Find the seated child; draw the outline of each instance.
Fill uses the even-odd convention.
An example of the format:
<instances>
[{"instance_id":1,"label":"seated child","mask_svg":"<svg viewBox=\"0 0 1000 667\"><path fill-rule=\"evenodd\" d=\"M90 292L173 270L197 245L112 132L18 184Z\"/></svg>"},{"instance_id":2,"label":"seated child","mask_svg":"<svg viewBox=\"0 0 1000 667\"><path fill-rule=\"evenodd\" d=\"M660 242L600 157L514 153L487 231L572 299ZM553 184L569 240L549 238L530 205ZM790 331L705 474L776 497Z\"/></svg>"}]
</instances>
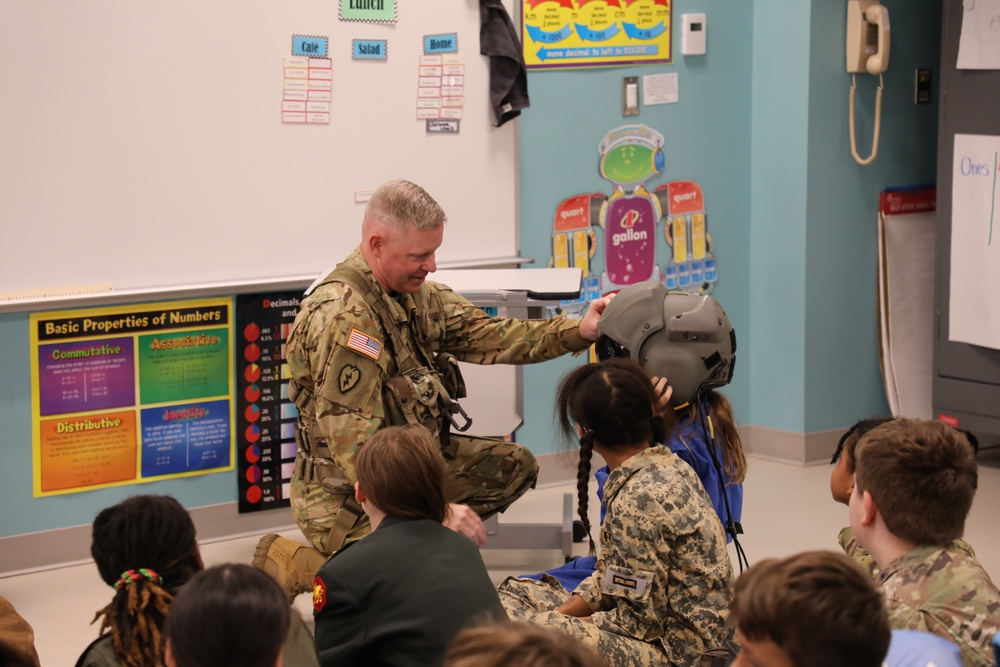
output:
<instances>
[{"instance_id":1,"label":"seated child","mask_svg":"<svg viewBox=\"0 0 1000 667\"><path fill-rule=\"evenodd\" d=\"M670 293L660 283L640 283L622 289L605 311L598 325L602 335L596 346L600 360L627 356L651 373L658 398L656 405L664 421L668 436L661 442L694 469L702 483L723 526L727 541L732 541L742 532L741 521L746 458L730 404L724 395L715 390L731 382L736 350L735 332L720 304L711 297ZM596 556L586 556L547 572L558 579L567 590L572 590L596 568ZM603 486L610 472L606 465L596 472L598 498L602 503L601 521L604 519ZM743 558L738 539L735 544L738 558Z\"/></svg>"},{"instance_id":2,"label":"seated child","mask_svg":"<svg viewBox=\"0 0 1000 667\"><path fill-rule=\"evenodd\" d=\"M890 628L882 598L867 575L849 557L833 552L816 551L802 553L783 559L768 559L755 564L735 581L729 607L741 652L733 663L734 667L880 667L890 645Z\"/></svg>"},{"instance_id":3,"label":"seated child","mask_svg":"<svg viewBox=\"0 0 1000 667\"><path fill-rule=\"evenodd\" d=\"M204 570L195 575L173 600L165 629L165 667L281 667L281 653L291 620L291 611L282 590L274 580L266 574L247 565L223 564Z\"/></svg>"},{"instance_id":4,"label":"seated child","mask_svg":"<svg viewBox=\"0 0 1000 667\"><path fill-rule=\"evenodd\" d=\"M993 665L989 643L1000 627L1000 592L978 562L971 547L960 540L976 489L978 476L973 450L964 434L935 421L896 419L872 429L859 440L855 449L855 486L849 501L850 524L859 545L871 553L881 570L875 582L886 599L892 628L929 631L953 642L961 648L964 664L980 667Z\"/></svg>"},{"instance_id":5,"label":"seated child","mask_svg":"<svg viewBox=\"0 0 1000 667\"><path fill-rule=\"evenodd\" d=\"M859 439L873 428L892 420L890 417L878 417L860 420L848 429L841 437L831 460L834 467L831 473L830 484L832 499L847 506L854 487L855 459L855 448ZM839 536L840 545L847 555L853 558L867 570L873 578L877 576L879 570L878 565L866 550L858 546L850 526L841 529Z\"/></svg>"},{"instance_id":6,"label":"seated child","mask_svg":"<svg viewBox=\"0 0 1000 667\"><path fill-rule=\"evenodd\" d=\"M582 366L569 373L560 384L557 399L557 413L563 434L568 438L581 429L578 477L578 510L585 527L590 531L586 502L591 456L596 450L612 470L605 486L606 519L600 531L601 555L596 571L579 585L572 595L550 576L539 581L509 577L500 587L501 600L512 619L554 627L585 642L612 667L637 664L692 664L706 649L723 644L732 634L726 623L726 608L732 572L723 530L706 492L693 469L665 447L658 446L665 435L664 421L655 409L658 398L647 374L637 363L624 359L616 359Z\"/></svg>"},{"instance_id":7,"label":"seated child","mask_svg":"<svg viewBox=\"0 0 1000 667\"><path fill-rule=\"evenodd\" d=\"M746 473L746 460L741 439L728 399L719 391L709 390L688 406L676 408L679 419L665 443L677 455L692 466L707 491L715 510L726 529L727 541L732 541L735 533L739 535L743 501L743 483ZM710 442L716 451L709 447Z\"/></svg>"},{"instance_id":8,"label":"seated child","mask_svg":"<svg viewBox=\"0 0 1000 667\"><path fill-rule=\"evenodd\" d=\"M98 638L86 648L76 663L78 667L141 667L163 664L163 631L174 597L193 576L204 568L196 538L195 525L185 508L172 496L139 495L130 497L101 511L93 521L91 552L101 578L115 591L111 602L97 613L94 620L102 619ZM312 667L318 664L313 641L300 616L296 615L287 635L283 662L286 667Z\"/></svg>"},{"instance_id":9,"label":"seated child","mask_svg":"<svg viewBox=\"0 0 1000 667\"><path fill-rule=\"evenodd\" d=\"M558 631L523 623L502 623L465 629L458 634L446 653L443 667L606 667L593 651L578 641Z\"/></svg>"},{"instance_id":10,"label":"seated child","mask_svg":"<svg viewBox=\"0 0 1000 667\"><path fill-rule=\"evenodd\" d=\"M731 515L734 531L740 529L743 499L743 482L746 472L746 461L741 439L727 398L719 391L709 390L702 399L686 405L676 411L668 407L660 412L669 433L662 443L693 468L701 481L723 526L727 526ZM597 556L591 555L577 558L566 564L545 572L557 579L566 589L572 591L596 569ZM601 523L606 512L603 502L603 489L610 472L608 466L603 466L593 473L597 483L596 495L601 507ZM716 467L708 442L717 442L714 455L720 466ZM524 575L533 579L540 579L542 574ZM734 535L726 531L727 542L732 541ZM654 385L660 378L653 377Z\"/></svg>"},{"instance_id":11,"label":"seated child","mask_svg":"<svg viewBox=\"0 0 1000 667\"><path fill-rule=\"evenodd\" d=\"M475 542L441 524L448 513L447 467L439 446L423 426L410 425L380 429L365 442L358 455L355 497L371 522L372 534L341 549L321 567L315 578L313 595L317 650L323 667L404 666L440 665L448 645L464 625L507 618Z\"/></svg>"}]
</instances>

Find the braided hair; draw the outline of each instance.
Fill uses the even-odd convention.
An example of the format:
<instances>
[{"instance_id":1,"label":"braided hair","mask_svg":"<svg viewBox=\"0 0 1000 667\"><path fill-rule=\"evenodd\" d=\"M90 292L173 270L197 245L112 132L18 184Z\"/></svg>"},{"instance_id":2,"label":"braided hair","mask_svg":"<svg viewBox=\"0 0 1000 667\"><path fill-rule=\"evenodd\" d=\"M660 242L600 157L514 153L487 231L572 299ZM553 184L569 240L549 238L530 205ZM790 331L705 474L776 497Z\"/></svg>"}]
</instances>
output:
<instances>
[{"instance_id":1,"label":"braided hair","mask_svg":"<svg viewBox=\"0 0 1000 667\"><path fill-rule=\"evenodd\" d=\"M567 439L576 433L574 425L581 430L579 460L577 475L578 514L587 532L591 554L595 550L588 513L589 497L588 490L594 442L611 451L631 449L642 444L658 444L665 438L667 430L663 417L656 412L657 396L649 377L643 368L628 359L619 358L582 366L569 373L561 382L557 393L556 410L560 429Z\"/></svg>"},{"instance_id":2,"label":"braided hair","mask_svg":"<svg viewBox=\"0 0 1000 667\"><path fill-rule=\"evenodd\" d=\"M114 597L106 607L97 611L93 623L102 618L99 634L111 631L117 659L126 667L162 665L162 630L174 592L200 567L194 525L189 515L176 499L168 496L141 495L129 498L100 512L93 523L91 553L103 580L115 589Z\"/></svg>"}]
</instances>

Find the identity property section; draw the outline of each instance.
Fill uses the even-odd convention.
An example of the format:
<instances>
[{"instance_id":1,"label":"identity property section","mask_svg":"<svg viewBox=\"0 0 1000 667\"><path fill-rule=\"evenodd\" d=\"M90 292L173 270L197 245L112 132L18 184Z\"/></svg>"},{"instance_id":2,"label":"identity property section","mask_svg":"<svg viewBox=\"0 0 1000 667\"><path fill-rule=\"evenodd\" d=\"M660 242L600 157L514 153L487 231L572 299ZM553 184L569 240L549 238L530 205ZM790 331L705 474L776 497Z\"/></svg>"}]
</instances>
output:
<instances>
[{"instance_id":1,"label":"identity property section","mask_svg":"<svg viewBox=\"0 0 1000 667\"><path fill-rule=\"evenodd\" d=\"M30 320L33 428L34 491L35 497L233 469L234 440L232 427L233 355L230 299L202 300L31 314Z\"/></svg>"}]
</instances>

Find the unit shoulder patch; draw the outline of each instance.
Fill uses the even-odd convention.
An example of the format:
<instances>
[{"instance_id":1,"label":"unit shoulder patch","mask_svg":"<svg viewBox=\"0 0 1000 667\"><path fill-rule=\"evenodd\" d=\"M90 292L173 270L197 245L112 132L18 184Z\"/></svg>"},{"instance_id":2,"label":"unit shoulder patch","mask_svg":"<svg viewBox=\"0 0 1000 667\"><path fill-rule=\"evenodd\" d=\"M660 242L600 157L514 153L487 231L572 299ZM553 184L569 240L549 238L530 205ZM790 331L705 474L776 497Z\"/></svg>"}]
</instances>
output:
<instances>
[{"instance_id":1,"label":"unit shoulder patch","mask_svg":"<svg viewBox=\"0 0 1000 667\"><path fill-rule=\"evenodd\" d=\"M320 576L315 576L314 581L313 598L314 610L317 612L321 612L325 606L327 597L326 592L326 584Z\"/></svg>"},{"instance_id":2,"label":"unit shoulder patch","mask_svg":"<svg viewBox=\"0 0 1000 667\"><path fill-rule=\"evenodd\" d=\"M338 379L338 383L341 393L345 394L354 388L362 377L360 369L356 366L349 364L341 368Z\"/></svg>"}]
</instances>

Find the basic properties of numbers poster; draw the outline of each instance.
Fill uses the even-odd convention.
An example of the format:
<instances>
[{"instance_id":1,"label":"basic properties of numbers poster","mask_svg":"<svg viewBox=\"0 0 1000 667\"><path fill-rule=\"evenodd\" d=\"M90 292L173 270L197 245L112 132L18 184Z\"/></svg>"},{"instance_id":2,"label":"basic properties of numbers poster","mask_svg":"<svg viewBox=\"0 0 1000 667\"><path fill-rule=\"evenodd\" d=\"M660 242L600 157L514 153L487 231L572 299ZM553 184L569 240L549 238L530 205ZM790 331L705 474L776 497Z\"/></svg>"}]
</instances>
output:
<instances>
[{"instance_id":1,"label":"basic properties of numbers poster","mask_svg":"<svg viewBox=\"0 0 1000 667\"><path fill-rule=\"evenodd\" d=\"M34 495L38 497L234 469L234 392L232 316L232 299L223 298L38 313L30 315Z\"/></svg>"}]
</instances>

